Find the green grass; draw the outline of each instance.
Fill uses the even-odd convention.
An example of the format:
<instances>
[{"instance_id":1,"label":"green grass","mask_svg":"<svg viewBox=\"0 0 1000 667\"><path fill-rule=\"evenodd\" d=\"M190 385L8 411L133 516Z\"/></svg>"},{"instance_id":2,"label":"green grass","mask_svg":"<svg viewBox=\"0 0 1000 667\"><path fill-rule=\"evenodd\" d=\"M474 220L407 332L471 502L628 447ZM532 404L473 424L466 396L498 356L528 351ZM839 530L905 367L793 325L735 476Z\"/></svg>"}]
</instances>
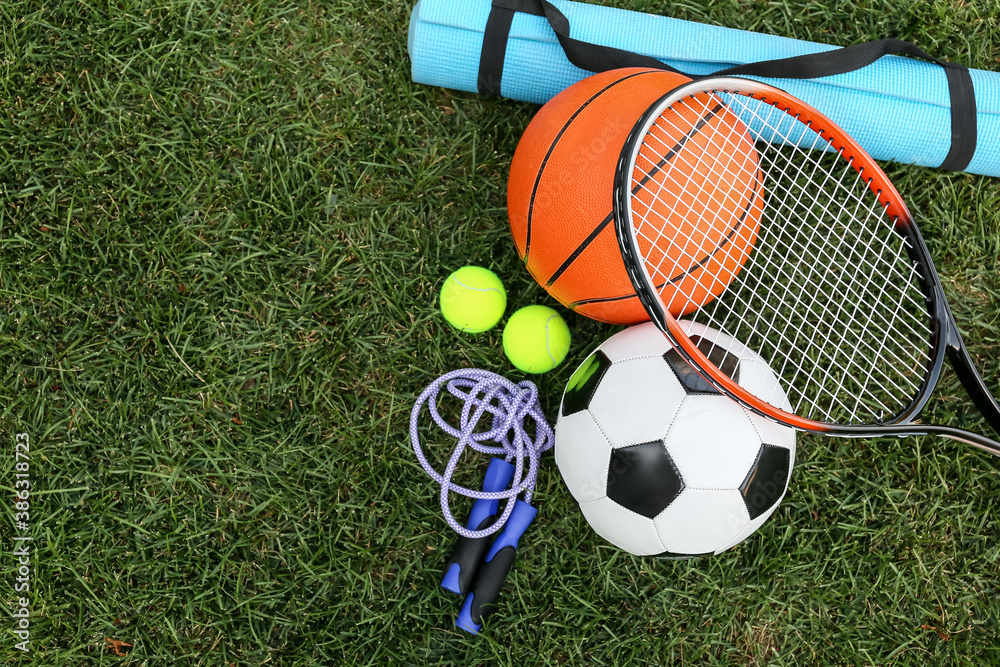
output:
<instances>
[{"instance_id":1,"label":"green grass","mask_svg":"<svg viewBox=\"0 0 1000 667\"><path fill-rule=\"evenodd\" d=\"M448 272L469 262L493 267L505 280L513 306L552 302L521 267L507 230L504 187L511 156L535 106L413 84L405 51L410 1L140 0L89 2L0 2L0 482L12 491L15 433L30 433L34 554L30 657L15 650L10 620L2 623L4 664L72 665L625 664L690 665L1000 665L1000 463L986 455L940 439L849 441L803 436L789 494L776 514L753 539L719 557L667 563L620 553L590 531L547 457L538 483L539 512L486 634L476 640L452 628L457 601L436 587L452 537L437 509L436 489L416 464L405 429L415 394L442 372L471 365L512 375L496 331L476 337L453 333L436 312L436 292ZM704 22L838 44L884 37L905 38L944 58L986 69L998 69L1000 20L991 1L616 1L612 4ZM888 169L917 215L975 355L993 388L1000 373L1000 188L997 180L894 165ZM575 338L568 364L538 380L550 416L573 369L589 349L616 329L568 316ZM928 417L962 425L970 405L950 375ZM9 519L4 520L0 589L8 603L14 599Z\"/></svg>"}]
</instances>

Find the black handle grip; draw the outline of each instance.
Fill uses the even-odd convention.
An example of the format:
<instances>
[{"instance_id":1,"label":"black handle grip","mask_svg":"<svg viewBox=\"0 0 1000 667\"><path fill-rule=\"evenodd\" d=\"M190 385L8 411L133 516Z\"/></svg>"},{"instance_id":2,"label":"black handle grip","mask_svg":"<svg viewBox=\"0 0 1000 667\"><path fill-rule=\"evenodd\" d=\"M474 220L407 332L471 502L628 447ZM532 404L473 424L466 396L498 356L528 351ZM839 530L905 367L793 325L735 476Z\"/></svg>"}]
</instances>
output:
<instances>
[{"instance_id":1,"label":"black handle grip","mask_svg":"<svg viewBox=\"0 0 1000 667\"><path fill-rule=\"evenodd\" d=\"M479 567L473 588L467 597L457 620L456 625L470 632L478 633L484 620L497 609L496 601L516 558L516 548L512 546L506 546L495 554L492 560L482 563Z\"/></svg>"},{"instance_id":2,"label":"black handle grip","mask_svg":"<svg viewBox=\"0 0 1000 667\"><path fill-rule=\"evenodd\" d=\"M443 588L457 594L464 595L468 592L476 570L488 547L487 538L459 538L445 566L445 575L440 584ZM490 462L483 483L483 492L498 492L510 485L516 467L502 459L493 457ZM474 504L466 527L470 530L479 532L496 523L499 504L497 499L478 498Z\"/></svg>"},{"instance_id":3,"label":"black handle grip","mask_svg":"<svg viewBox=\"0 0 1000 667\"><path fill-rule=\"evenodd\" d=\"M536 508L520 500L516 500L513 510L503 531L497 536L485 558L478 568L472 590L465 600L455 625L474 634L478 633L484 619L496 610L496 600L516 557L518 541L537 514Z\"/></svg>"},{"instance_id":4,"label":"black handle grip","mask_svg":"<svg viewBox=\"0 0 1000 667\"><path fill-rule=\"evenodd\" d=\"M452 592L464 595L469 591L477 569L488 549L493 535L475 539L464 537L459 537L444 567L446 573L442 582L442 587ZM483 530L495 523L497 516L491 515L481 522L478 526L468 528L476 530Z\"/></svg>"}]
</instances>

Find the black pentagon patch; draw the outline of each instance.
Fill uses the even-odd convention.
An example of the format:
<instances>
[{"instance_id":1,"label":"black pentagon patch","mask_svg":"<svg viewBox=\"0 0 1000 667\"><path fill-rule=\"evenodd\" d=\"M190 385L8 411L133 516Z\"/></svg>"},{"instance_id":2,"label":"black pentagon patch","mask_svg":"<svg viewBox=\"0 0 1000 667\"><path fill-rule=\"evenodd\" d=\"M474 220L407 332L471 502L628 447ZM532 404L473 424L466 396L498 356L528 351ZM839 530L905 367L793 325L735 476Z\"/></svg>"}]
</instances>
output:
<instances>
[{"instance_id":1,"label":"black pentagon patch","mask_svg":"<svg viewBox=\"0 0 1000 667\"><path fill-rule=\"evenodd\" d=\"M653 519L674 500L685 487L681 477L661 440L612 450L610 458L606 496L620 505L643 516Z\"/></svg>"},{"instance_id":2,"label":"black pentagon patch","mask_svg":"<svg viewBox=\"0 0 1000 667\"><path fill-rule=\"evenodd\" d=\"M655 558L666 560L687 560L705 556L713 555L713 552L709 552L696 554L682 554L666 551L654 555Z\"/></svg>"},{"instance_id":3,"label":"black pentagon patch","mask_svg":"<svg viewBox=\"0 0 1000 667\"><path fill-rule=\"evenodd\" d=\"M773 507L785 490L790 472L790 451L785 448L763 443L758 453L757 458L748 475L739 488L751 519L755 519Z\"/></svg>"},{"instance_id":4,"label":"black pentagon patch","mask_svg":"<svg viewBox=\"0 0 1000 667\"><path fill-rule=\"evenodd\" d=\"M601 350L597 350L574 372L567 384L562 403L562 415L566 416L587 409L601 380L612 364L610 360Z\"/></svg>"},{"instance_id":5,"label":"black pentagon patch","mask_svg":"<svg viewBox=\"0 0 1000 667\"><path fill-rule=\"evenodd\" d=\"M664 354L665 359L689 394L719 394L720 392L689 365L675 348ZM712 363L735 382L739 383L739 357L730 353L720 345L699 336L692 336L691 339Z\"/></svg>"}]
</instances>

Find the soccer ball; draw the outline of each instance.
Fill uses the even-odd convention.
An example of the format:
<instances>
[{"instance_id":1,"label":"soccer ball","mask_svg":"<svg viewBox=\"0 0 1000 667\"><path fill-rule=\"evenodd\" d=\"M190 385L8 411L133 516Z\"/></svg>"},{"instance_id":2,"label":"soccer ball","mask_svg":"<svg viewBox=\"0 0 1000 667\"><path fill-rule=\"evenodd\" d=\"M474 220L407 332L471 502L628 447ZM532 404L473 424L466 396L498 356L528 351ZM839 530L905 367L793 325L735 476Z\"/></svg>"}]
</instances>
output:
<instances>
[{"instance_id":1,"label":"soccer ball","mask_svg":"<svg viewBox=\"0 0 1000 667\"><path fill-rule=\"evenodd\" d=\"M600 345L573 374L563 396L555 430L555 457L562 477L592 528L610 543L634 554L677 558L721 553L744 540L766 521L784 496L795 458L795 431L757 415L717 391L687 364L664 335L650 322L621 331ZM773 372L757 354L729 336L701 324L684 321L685 330L714 363L741 386L782 398L785 409L792 410Z\"/></svg>"}]
</instances>

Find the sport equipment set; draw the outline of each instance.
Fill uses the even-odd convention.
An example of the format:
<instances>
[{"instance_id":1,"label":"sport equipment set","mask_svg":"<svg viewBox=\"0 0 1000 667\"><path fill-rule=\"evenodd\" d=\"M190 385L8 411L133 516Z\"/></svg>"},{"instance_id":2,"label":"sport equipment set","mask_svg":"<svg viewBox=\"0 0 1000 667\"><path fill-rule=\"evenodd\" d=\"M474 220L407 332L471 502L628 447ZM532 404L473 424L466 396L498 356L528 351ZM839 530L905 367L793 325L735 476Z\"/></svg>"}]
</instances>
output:
<instances>
[{"instance_id":1,"label":"sport equipment set","mask_svg":"<svg viewBox=\"0 0 1000 667\"><path fill-rule=\"evenodd\" d=\"M507 206L515 245L530 274L560 303L583 315L615 324L635 324L593 351L568 382L554 435L540 410L536 387L476 371L456 371L440 378L421 395L411 414L411 441L425 471L441 484L441 508L460 537L441 585L466 596L457 625L474 633L491 610L524 529L536 515L530 503L541 453L554 446L561 476L596 532L630 552L676 558L719 552L746 538L768 518L785 493L794 459L794 429L850 438L938 434L1000 456L1000 445L992 437L951 426L920 423L919 417L939 379L946 356L984 420L1000 434L1000 409L962 340L926 244L901 196L872 157L1000 176L1000 121L998 76L939 61L910 44L889 39L840 49L565 1L529 0L419 0L411 19L409 48L415 81L546 103L529 126L512 160ZM440 427L458 442L443 476L435 472L420 447L418 417L425 403ZM482 491L460 488L450 480L465 447L493 455ZM438 410L437 392L442 385L463 402L459 429L448 425ZM450 491L476 499L466 527L458 524L448 508ZM721 449L691 448L691 429L720 428ZM736 33L761 62L741 61L729 48ZM702 487L731 489L717 507L697 495ZM925 74L903 100L898 84L906 72ZM852 132L847 132L816 107L830 109ZM489 430L476 434L475 422L489 415ZM446 46L452 60L447 68L438 61ZM484 540L502 529L490 548Z\"/></svg>"}]
</instances>

